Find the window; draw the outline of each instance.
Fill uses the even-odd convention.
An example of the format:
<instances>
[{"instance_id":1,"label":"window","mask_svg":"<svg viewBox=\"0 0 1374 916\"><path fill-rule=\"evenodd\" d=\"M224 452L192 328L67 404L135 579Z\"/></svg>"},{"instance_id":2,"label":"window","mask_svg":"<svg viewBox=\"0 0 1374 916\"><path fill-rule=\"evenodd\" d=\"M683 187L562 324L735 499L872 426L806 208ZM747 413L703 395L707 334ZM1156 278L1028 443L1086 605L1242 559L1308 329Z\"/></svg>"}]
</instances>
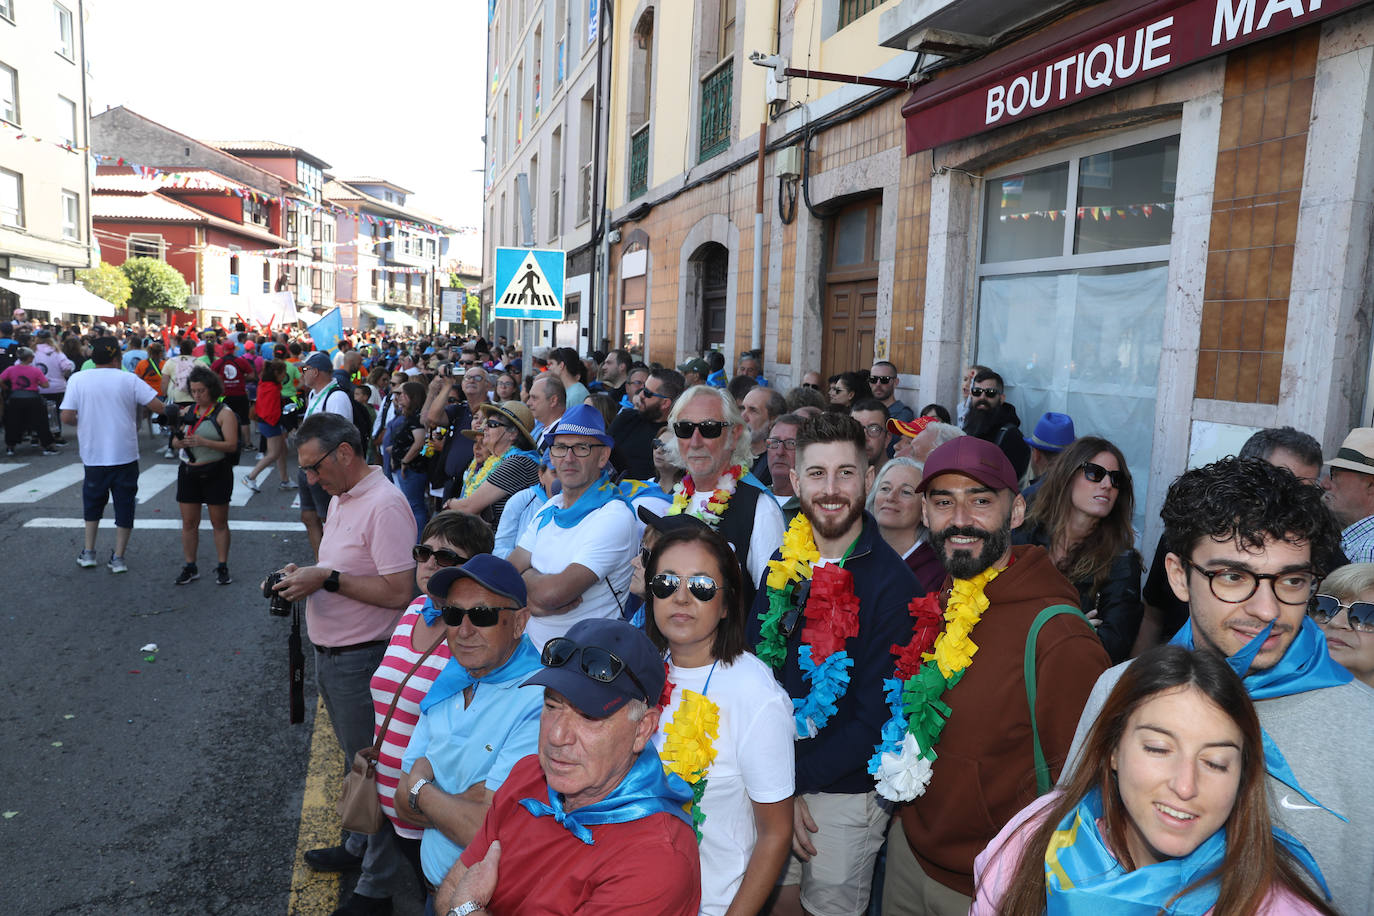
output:
<instances>
[{"instance_id":1,"label":"window","mask_svg":"<svg viewBox=\"0 0 1374 916\"><path fill-rule=\"evenodd\" d=\"M80 197L76 192L64 190L61 192L62 212L62 227L63 239L79 241L81 237Z\"/></svg>"},{"instance_id":2,"label":"window","mask_svg":"<svg viewBox=\"0 0 1374 916\"><path fill-rule=\"evenodd\" d=\"M17 75L15 70L3 64L0 64L0 118L15 125L19 125L19 112L17 86Z\"/></svg>"},{"instance_id":3,"label":"window","mask_svg":"<svg viewBox=\"0 0 1374 916\"><path fill-rule=\"evenodd\" d=\"M0 168L0 225L16 227L24 227L24 220L22 182L22 175Z\"/></svg>"},{"instance_id":4,"label":"window","mask_svg":"<svg viewBox=\"0 0 1374 916\"><path fill-rule=\"evenodd\" d=\"M270 263L264 260L262 272L262 290L264 294L271 293L271 288Z\"/></svg>"},{"instance_id":5,"label":"window","mask_svg":"<svg viewBox=\"0 0 1374 916\"><path fill-rule=\"evenodd\" d=\"M561 126L552 130L549 184L549 211L548 222L549 226L548 241L553 242L561 234L561 203L562 147L562 131Z\"/></svg>"},{"instance_id":6,"label":"window","mask_svg":"<svg viewBox=\"0 0 1374 916\"><path fill-rule=\"evenodd\" d=\"M838 28L842 29L879 6L884 0L840 0Z\"/></svg>"},{"instance_id":7,"label":"window","mask_svg":"<svg viewBox=\"0 0 1374 916\"><path fill-rule=\"evenodd\" d=\"M12 22L14 21L14 17L12 0L0 0L0 17Z\"/></svg>"},{"instance_id":8,"label":"window","mask_svg":"<svg viewBox=\"0 0 1374 916\"><path fill-rule=\"evenodd\" d=\"M127 248L127 258L145 257L163 259L163 240L161 234L131 234L128 239Z\"/></svg>"},{"instance_id":9,"label":"window","mask_svg":"<svg viewBox=\"0 0 1374 916\"><path fill-rule=\"evenodd\" d=\"M77 117L77 106L75 102L59 94L57 106L57 129L59 138L67 145L73 147L77 145L78 130Z\"/></svg>"},{"instance_id":10,"label":"window","mask_svg":"<svg viewBox=\"0 0 1374 916\"><path fill-rule=\"evenodd\" d=\"M1048 154L1025 163L1020 171L994 173L985 181L978 286L977 363L1001 368L1006 375L1007 398L1023 417L1056 410L1070 414L1081 429L1110 429L1136 475L1136 528L1143 528L1147 474L1151 452L1172 228L1179 137L1165 127L1098 141L1072 152Z\"/></svg>"},{"instance_id":11,"label":"window","mask_svg":"<svg viewBox=\"0 0 1374 916\"><path fill-rule=\"evenodd\" d=\"M68 60L74 60L73 20L71 12L65 7L58 3L54 3L54 8L58 37L58 53Z\"/></svg>"}]
</instances>

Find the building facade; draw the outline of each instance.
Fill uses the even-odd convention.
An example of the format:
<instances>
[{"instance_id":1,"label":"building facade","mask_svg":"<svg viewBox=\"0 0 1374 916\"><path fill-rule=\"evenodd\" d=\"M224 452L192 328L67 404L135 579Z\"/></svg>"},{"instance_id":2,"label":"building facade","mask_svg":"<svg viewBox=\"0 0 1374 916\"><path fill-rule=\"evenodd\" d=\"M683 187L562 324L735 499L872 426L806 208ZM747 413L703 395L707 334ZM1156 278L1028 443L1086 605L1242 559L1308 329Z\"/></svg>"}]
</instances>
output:
<instances>
[{"instance_id":1,"label":"building facade","mask_svg":"<svg viewBox=\"0 0 1374 916\"><path fill-rule=\"evenodd\" d=\"M88 144L88 111L84 5L77 0L25 4L0 0L0 315L7 316L20 305L38 317L91 314L84 297L70 286L74 270L94 265L90 210L90 164L84 151Z\"/></svg>"}]
</instances>

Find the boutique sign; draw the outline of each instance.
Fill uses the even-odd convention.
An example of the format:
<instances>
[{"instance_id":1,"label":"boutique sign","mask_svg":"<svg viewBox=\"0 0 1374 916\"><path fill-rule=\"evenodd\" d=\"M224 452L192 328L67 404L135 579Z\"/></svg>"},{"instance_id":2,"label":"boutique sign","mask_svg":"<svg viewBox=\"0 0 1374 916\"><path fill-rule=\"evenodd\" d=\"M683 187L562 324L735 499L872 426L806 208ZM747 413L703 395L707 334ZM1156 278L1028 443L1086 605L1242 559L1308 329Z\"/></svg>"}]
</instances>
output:
<instances>
[{"instance_id":1,"label":"boutique sign","mask_svg":"<svg viewBox=\"0 0 1374 916\"><path fill-rule=\"evenodd\" d=\"M1032 36L918 88L904 106L908 154L1006 125L1169 72L1242 46L1273 37L1366 4L1372 0L1157 0L1103 3Z\"/></svg>"}]
</instances>

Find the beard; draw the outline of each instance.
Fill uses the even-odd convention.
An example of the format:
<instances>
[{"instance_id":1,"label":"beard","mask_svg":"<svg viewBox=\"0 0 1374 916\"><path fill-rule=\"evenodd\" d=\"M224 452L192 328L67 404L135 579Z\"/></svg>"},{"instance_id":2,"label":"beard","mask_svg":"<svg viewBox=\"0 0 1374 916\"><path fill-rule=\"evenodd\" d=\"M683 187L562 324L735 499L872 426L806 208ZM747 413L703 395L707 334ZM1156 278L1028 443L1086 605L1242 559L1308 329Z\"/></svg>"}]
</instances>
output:
<instances>
[{"instance_id":1,"label":"beard","mask_svg":"<svg viewBox=\"0 0 1374 916\"><path fill-rule=\"evenodd\" d=\"M1010 517L996 532L968 526L951 526L939 531L930 531L931 544L938 556L943 560L946 569L954 579L969 579L983 572L995 564L1009 549L1011 536ZM955 549L952 553L945 551L947 539L955 536L975 537L982 539L982 548L976 556L971 550Z\"/></svg>"},{"instance_id":2,"label":"beard","mask_svg":"<svg viewBox=\"0 0 1374 916\"><path fill-rule=\"evenodd\" d=\"M814 532L824 538L831 539L844 535L863 514L863 502L850 503L843 515L833 521L821 518L815 508L816 501L806 496L799 497L801 511L811 523ZM823 496L822 501L826 501Z\"/></svg>"}]
</instances>

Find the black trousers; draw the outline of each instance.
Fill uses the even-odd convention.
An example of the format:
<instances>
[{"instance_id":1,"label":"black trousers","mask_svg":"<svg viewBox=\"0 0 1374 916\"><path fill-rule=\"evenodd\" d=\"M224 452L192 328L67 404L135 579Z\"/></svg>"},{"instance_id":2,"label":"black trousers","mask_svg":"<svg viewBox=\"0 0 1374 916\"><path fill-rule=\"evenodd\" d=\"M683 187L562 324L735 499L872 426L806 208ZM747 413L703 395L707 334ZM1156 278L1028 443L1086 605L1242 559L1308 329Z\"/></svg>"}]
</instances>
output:
<instances>
[{"instance_id":1,"label":"black trousers","mask_svg":"<svg viewBox=\"0 0 1374 916\"><path fill-rule=\"evenodd\" d=\"M45 404L41 397L31 396L12 396L6 401L4 418L6 447L12 448L18 445L28 431L37 433L44 448L51 448L53 437L48 421Z\"/></svg>"}]
</instances>

